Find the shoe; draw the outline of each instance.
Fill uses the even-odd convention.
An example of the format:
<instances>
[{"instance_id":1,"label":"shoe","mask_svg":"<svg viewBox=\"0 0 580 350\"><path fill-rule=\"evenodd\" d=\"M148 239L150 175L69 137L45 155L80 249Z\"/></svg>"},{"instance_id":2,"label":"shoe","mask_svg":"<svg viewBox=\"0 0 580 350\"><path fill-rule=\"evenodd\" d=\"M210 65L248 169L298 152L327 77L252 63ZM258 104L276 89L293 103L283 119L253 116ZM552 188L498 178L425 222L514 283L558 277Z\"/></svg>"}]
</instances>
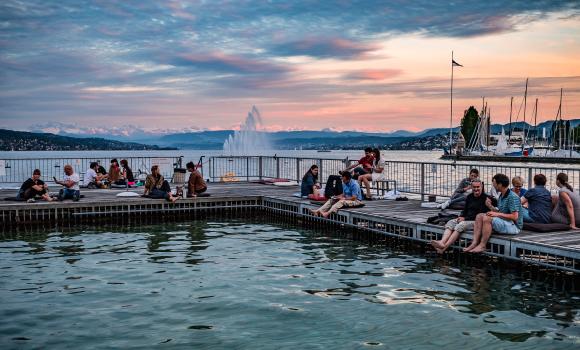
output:
<instances>
[{"instance_id":1,"label":"shoe","mask_svg":"<svg viewBox=\"0 0 580 350\"><path fill-rule=\"evenodd\" d=\"M445 201L447 202L441 203L441 204L437 206L437 208L443 210L449 207L449 201Z\"/></svg>"},{"instance_id":2,"label":"shoe","mask_svg":"<svg viewBox=\"0 0 580 350\"><path fill-rule=\"evenodd\" d=\"M27 203L33 203L37 201L33 198L31 198L27 200Z\"/></svg>"}]
</instances>

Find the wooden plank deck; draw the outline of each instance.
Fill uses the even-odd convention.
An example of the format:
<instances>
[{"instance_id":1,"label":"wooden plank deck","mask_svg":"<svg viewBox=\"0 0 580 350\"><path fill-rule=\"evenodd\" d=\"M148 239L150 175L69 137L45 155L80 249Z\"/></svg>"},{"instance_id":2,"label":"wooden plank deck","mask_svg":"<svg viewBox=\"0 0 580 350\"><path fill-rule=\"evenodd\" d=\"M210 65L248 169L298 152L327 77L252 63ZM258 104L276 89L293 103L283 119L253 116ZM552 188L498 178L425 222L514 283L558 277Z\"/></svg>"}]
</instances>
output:
<instances>
[{"instance_id":1,"label":"wooden plank deck","mask_svg":"<svg viewBox=\"0 0 580 350\"><path fill-rule=\"evenodd\" d=\"M365 202L365 207L341 210L332 220L351 226L383 232L387 234L426 242L434 238L440 237L444 228L426 223L427 218L440 212L436 209L421 208L420 201L411 199L407 201L379 200ZM539 233L524 231L516 236L492 235L491 248L486 254L524 261L580 273L580 230L559 232ZM235 199L260 198L263 207L268 210L283 212L305 219L319 221L324 220L310 216L307 209L318 207L305 200L292 195L299 190L298 186L286 187L241 182L237 183L210 183L208 192L212 196L193 199L180 199L177 206L208 202L217 202ZM124 190L108 189L106 190L82 190L81 192L85 197L78 202L68 201L52 203L41 201L31 203L0 200L0 210L4 218L7 212L17 210L31 211L52 208L87 208L99 205L119 205L126 206L157 203L163 203L164 209L173 206L162 200L155 200L138 197L115 197ZM16 196L16 190L0 190L0 198ZM454 248L465 246L472 238L469 232ZM268 203L285 204L289 209L281 209ZM141 194L142 188L129 190ZM403 237L399 232L401 227L405 228Z\"/></svg>"}]
</instances>

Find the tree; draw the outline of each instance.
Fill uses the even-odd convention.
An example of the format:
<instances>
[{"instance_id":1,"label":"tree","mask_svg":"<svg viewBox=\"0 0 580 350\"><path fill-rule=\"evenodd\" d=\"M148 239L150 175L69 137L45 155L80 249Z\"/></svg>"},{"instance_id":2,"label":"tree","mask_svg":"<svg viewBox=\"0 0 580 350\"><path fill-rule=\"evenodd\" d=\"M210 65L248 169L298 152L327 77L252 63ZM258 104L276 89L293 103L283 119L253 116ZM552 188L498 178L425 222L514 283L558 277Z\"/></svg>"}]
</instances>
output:
<instances>
[{"instance_id":1,"label":"tree","mask_svg":"<svg viewBox=\"0 0 580 350\"><path fill-rule=\"evenodd\" d=\"M472 137L474 136L475 130L479 119L479 115L477 110L471 105L467 110L465 110L463 118L461 120L461 132L465 140L467 146L471 144Z\"/></svg>"}]
</instances>

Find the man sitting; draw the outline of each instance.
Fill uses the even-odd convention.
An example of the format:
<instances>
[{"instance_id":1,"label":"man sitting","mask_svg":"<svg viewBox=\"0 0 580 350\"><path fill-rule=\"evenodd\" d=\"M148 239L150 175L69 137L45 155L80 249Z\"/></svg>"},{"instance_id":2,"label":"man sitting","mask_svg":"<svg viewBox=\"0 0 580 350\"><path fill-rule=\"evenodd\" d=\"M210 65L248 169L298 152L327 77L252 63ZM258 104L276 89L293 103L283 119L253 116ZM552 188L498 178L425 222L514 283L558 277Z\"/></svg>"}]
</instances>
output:
<instances>
[{"instance_id":1,"label":"man sitting","mask_svg":"<svg viewBox=\"0 0 580 350\"><path fill-rule=\"evenodd\" d=\"M97 162L91 162L89 168L86 172L83 181L83 185L82 187L91 189L100 188L104 187L102 180L107 176L98 174L99 166Z\"/></svg>"},{"instance_id":2,"label":"man sitting","mask_svg":"<svg viewBox=\"0 0 580 350\"><path fill-rule=\"evenodd\" d=\"M483 190L483 184L480 179L476 179L471 182L472 193L467 196L465 207L458 218L448 221L445 227L445 231L441 240L439 241L434 240L430 242L440 255L450 246L465 232L473 229L477 214L486 213L494 208L497 203L496 199L487 195ZM492 200L489 203L487 200L488 198Z\"/></svg>"},{"instance_id":3,"label":"man sitting","mask_svg":"<svg viewBox=\"0 0 580 350\"><path fill-rule=\"evenodd\" d=\"M552 209L551 194L545 187L547 180L543 174L538 174L533 177L534 184L534 188L529 189L521 198L522 206L527 203L528 207L524 209L523 218L524 222L531 223L541 223L546 224L551 223L551 213Z\"/></svg>"},{"instance_id":4,"label":"man sitting","mask_svg":"<svg viewBox=\"0 0 580 350\"><path fill-rule=\"evenodd\" d=\"M79 181L80 183L79 175L75 173L73 167L68 164L64 166L64 172L65 174L62 181L60 181L54 178L55 183L65 187L59 191L58 200L61 201L65 199L73 199L73 201L78 201L80 198L80 192Z\"/></svg>"},{"instance_id":5,"label":"man sitting","mask_svg":"<svg viewBox=\"0 0 580 350\"><path fill-rule=\"evenodd\" d=\"M35 169L31 177L22 184L17 195L17 200L23 200L31 202L34 201L36 196L38 196L47 201L52 201L52 199L48 193L48 186L40 179L41 173L39 169Z\"/></svg>"},{"instance_id":6,"label":"man sitting","mask_svg":"<svg viewBox=\"0 0 580 350\"><path fill-rule=\"evenodd\" d=\"M476 168L470 170L469 177L462 179L451 198L447 201L438 206L441 209L445 209L449 207L453 209L463 209L465 206L465 202L466 198L471 192L471 182L475 179L479 178L479 172Z\"/></svg>"},{"instance_id":7,"label":"man sitting","mask_svg":"<svg viewBox=\"0 0 580 350\"><path fill-rule=\"evenodd\" d=\"M512 235L518 234L523 226L523 211L520 199L514 192L509 189L509 178L503 174L496 174L492 180L493 185L497 191L501 193L498 203L498 207L484 214L478 214L474 226L474 232L472 244L464 249L465 252L479 253L485 251L493 229L493 232ZM491 206L491 200L488 198L489 203Z\"/></svg>"},{"instance_id":8,"label":"man sitting","mask_svg":"<svg viewBox=\"0 0 580 350\"><path fill-rule=\"evenodd\" d=\"M173 203L178 200L178 196L173 196L169 184L163 177L160 173L158 165L153 165L151 168L151 174L147 176L145 183L144 190L144 196L155 199L165 199Z\"/></svg>"},{"instance_id":9,"label":"man sitting","mask_svg":"<svg viewBox=\"0 0 580 350\"><path fill-rule=\"evenodd\" d=\"M342 172L342 180L343 194L336 196L334 196L330 199L320 208L316 210L311 210L311 213L316 216L322 215L324 218L328 218L331 214L336 212L343 207L351 207L361 205L362 197L361 190L358 181L352 179L352 175L348 172Z\"/></svg>"},{"instance_id":10,"label":"man sitting","mask_svg":"<svg viewBox=\"0 0 580 350\"><path fill-rule=\"evenodd\" d=\"M189 178L188 183L187 197L195 197L207 191L207 185L203 178L201 174L196 168L193 162L187 162L186 167L191 173Z\"/></svg>"},{"instance_id":11,"label":"man sitting","mask_svg":"<svg viewBox=\"0 0 580 350\"><path fill-rule=\"evenodd\" d=\"M353 168L353 178L356 179L361 175L367 174L371 174L372 172L374 161L373 150L370 146L364 149L365 156L361 158L358 162L352 165L345 169L345 172L350 172Z\"/></svg>"}]
</instances>

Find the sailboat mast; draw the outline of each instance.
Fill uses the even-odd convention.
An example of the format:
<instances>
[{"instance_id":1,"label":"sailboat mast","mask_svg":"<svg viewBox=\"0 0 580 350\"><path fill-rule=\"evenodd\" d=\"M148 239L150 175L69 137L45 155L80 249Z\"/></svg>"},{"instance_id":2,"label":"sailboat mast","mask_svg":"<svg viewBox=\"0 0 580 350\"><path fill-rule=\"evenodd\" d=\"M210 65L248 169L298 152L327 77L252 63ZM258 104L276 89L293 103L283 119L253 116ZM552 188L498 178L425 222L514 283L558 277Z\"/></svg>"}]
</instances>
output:
<instances>
[{"instance_id":1,"label":"sailboat mast","mask_svg":"<svg viewBox=\"0 0 580 350\"><path fill-rule=\"evenodd\" d=\"M533 147L535 147L536 140L537 136L537 121L538 103L538 98L536 98L534 112L534 132Z\"/></svg>"},{"instance_id":2,"label":"sailboat mast","mask_svg":"<svg viewBox=\"0 0 580 350\"><path fill-rule=\"evenodd\" d=\"M522 145L522 150L524 149L526 140L526 134L525 129L526 119L527 99L528 83L528 79L527 77L526 81L524 99L524 106L523 125Z\"/></svg>"},{"instance_id":3,"label":"sailboat mast","mask_svg":"<svg viewBox=\"0 0 580 350\"><path fill-rule=\"evenodd\" d=\"M509 124L510 128L509 129L508 144L509 144L511 139L512 133L512 122L513 104L513 97L512 95L510 102L510 109Z\"/></svg>"},{"instance_id":4,"label":"sailboat mast","mask_svg":"<svg viewBox=\"0 0 580 350\"><path fill-rule=\"evenodd\" d=\"M562 132L561 128L562 120L562 104L563 88L561 88L560 100L559 105L558 111L557 118L556 117L557 122L556 126L558 131L558 149L561 149L562 145ZM558 122L558 116L560 120Z\"/></svg>"}]
</instances>

